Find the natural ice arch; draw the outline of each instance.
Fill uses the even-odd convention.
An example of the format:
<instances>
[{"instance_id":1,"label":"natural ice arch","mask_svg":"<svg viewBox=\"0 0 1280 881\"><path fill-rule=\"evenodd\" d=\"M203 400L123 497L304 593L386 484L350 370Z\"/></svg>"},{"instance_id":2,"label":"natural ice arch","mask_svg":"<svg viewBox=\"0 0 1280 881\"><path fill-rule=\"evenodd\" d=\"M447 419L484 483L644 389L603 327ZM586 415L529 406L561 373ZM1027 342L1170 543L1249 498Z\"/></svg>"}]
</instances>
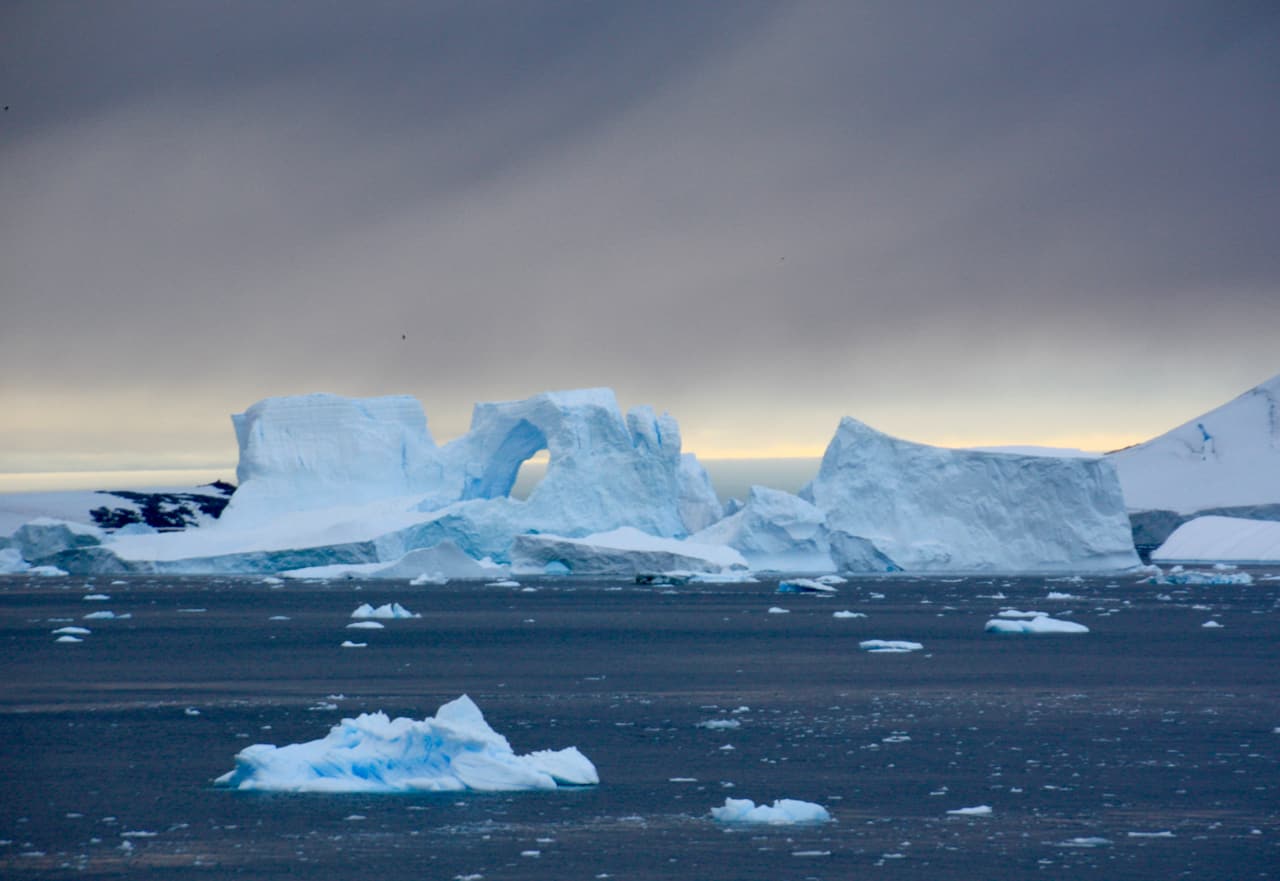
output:
<instances>
[{"instance_id":1,"label":"natural ice arch","mask_svg":"<svg viewBox=\"0 0 1280 881\"><path fill-rule=\"evenodd\" d=\"M462 493L462 500L509 497L523 463L548 447L546 434L531 422L522 418L512 426L485 463L483 472L476 476L469 477Z\"/></svg>"}]
</instances>

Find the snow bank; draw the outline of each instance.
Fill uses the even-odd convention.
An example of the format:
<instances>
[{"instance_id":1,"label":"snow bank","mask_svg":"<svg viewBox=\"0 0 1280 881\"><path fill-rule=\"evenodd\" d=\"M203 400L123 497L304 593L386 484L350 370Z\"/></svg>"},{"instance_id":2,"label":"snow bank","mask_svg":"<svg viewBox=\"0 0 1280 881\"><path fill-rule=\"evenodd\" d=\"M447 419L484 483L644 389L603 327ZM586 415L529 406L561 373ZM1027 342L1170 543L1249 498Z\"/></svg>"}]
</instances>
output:
<instances>
[{"instance_id":1,"label":"snow bank","mask_svg":"<svg viewBox=\"0 0 1280 881\"><path fill-rule=\"evenodd\" d=\"M511 549L512 569L517 574L534 574L553 571L559 574L616 574L629 575L680 570L717 573L728 570L746 570L747 565L741 554L732 548L654 536L633 528L625 527L576 539L555 535L518 535Z\"/></svg>"},{"instance_id":2,"label":"snow bank","mask_svg":"<svg viewBox=\"0 0 1280 881\"><path fill-rule=\"evenodd\" d=\"M1157 562L1224 562L1268 564L1280 562L1280 522L1216 516L1206 516L1193 519L1179 526L1150 557Z\"/></svg>"},{"instance_id":3,"label":"snow bank","mask_svg":"<svg viewBox=\"0 0 1280 881\"><path fill-rule=\"evenodd\" d=\"M893 438L853 419L843 419L824 456L818 475L800 494L824 512L828 530L870 543L874 550L905 571L1078 571L1119 570L1138 566L1121 489L1112 464L1102 459L1048 457L937 448Z\"/></svg>"},{"instance_id":4,"label":"snow bank","mask_svg":"<svg viewBox=\"0 0 1280 881\"><path fill-rule=\"evenodd\" d=\"M1042 613L1029 618L999 618L988 620L985 626L985 631L990 633L1035 635L1048 634L1088 633L1090 628L1079 623L1052 618Z\"/></svg>"},{"instance_id":5,"label":"snow bank","mask_svg":"<svg viewBox=\"0 0 1280 881\"><path fill-rule=\"evenodd\" d=\"M1108 455L1118 472L1126 504L1132 510L1169 510L1186 514L1210 508L1280 503L1280 374L1233 400L1147 442Z\"/></svg>"},{"instance_id":6,"label":"snow bank","mask_svg":"<svg viewBox=\"0 0 1280 881\"><path fill-rule=\"evenodd\" d=\"M771 806L763 804L757 806L751 799L740 799L726 798L724 806L710 809L714 819L722 823L741 824L793 825L823 823L831 821L831 814L822 806L815 803L792 799L778 799Z\"/></svg>"},{"instance_id":7,"label":"snow bank","mask_svg":"<svg viewBox=\"0 0 1280 881\"><path fill-rule=\"evenodd\" d=\"M384 713L372 713L342 720L323 739L279 747L260 743L243 749L236 757L236 769L218 778L216 783L238 789L307 792L503 791L556 789L558 785L588 785L600 782L594 765L575 748L516 755L505 738L489 727L478 707L466 695L442 705L434 716L419 721L406 718L389 719Z\"/></svg>"}]
</instances>

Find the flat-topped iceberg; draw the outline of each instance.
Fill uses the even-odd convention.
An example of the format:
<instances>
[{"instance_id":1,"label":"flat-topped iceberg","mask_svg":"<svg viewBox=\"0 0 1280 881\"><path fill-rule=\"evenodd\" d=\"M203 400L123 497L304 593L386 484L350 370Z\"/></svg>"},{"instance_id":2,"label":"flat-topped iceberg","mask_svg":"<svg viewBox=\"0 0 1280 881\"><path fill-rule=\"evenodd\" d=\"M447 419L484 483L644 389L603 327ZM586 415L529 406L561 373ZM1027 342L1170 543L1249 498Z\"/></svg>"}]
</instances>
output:
<instances>
[{"instance_id":1,"label":"flat-topped iceberg","mask_svg":"<svg viewBox=\"0 0 1280 881\"><path fill-rule=\"evenodd\" d=\"M574 747L515 755L506 739L489 727L477 705L465 695L441 706L435 716L420 721L406 718L390 719L381 712L341 720L323 739L278 747L266 744L249 745L236 756L236 768L216 780L217 784L241 790L342 793L351 792L485 791L549 790L562 786L594 785L600 781L595 766Z\"/></svg>"},{"instance_id":2,"label":"flat-topped iceberg","mask_svg":"<svg viewBox=\"0 0 1280 881\"><path fill-rule=\"evenodd\" d=\"M772 805L758 804L749 799L726 798L724 806L711 809L712 817L719 822L733 824L796 825L803 825L830 822L832 818L826 808L816 803L793 799L777 799Z\"/></svg>"},{"instance_id":3,"label":"flat-topped iceberg","mask_svg":"<svg viewBox=\"0 0 1280 881\"><path fill-rule=\"evenodd\" d=\"M938 448L891 437L853 419L843 419L823 458L817 477L800 494L825 513L827 530L866 541L893 564L905 571L978 571L1037 572L1119 570L1138 566L1123 498L1113 466L1105 459L1052 457Z\"/></svg>"},{"instance_id":4,"label":"flat-topped iceberg","mask_svg":"<svg viewBox=\"0 0 1280 881\"><path fill-rule=\"evenodd\" d=\"M1043 613L1033 613L1031 617L1004 617L988 620L985 626L985 631L990 633L1005 634L1039 635L1048 634L1070 634L1089 633L1089 628L1083 624L1053 618Z\"/></svg>"}]
</instances>

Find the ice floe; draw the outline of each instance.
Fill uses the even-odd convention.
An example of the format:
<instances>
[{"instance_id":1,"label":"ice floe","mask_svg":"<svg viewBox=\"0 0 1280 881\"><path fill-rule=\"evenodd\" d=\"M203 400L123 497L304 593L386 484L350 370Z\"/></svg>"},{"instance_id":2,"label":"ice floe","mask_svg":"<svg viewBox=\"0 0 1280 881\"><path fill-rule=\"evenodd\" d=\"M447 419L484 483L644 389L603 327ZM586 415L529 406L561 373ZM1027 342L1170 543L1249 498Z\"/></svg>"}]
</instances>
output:
<instances>
[{"instance_id":1,"label":"ice floe","mask_svg":"<svg viewBox=\"0 0 1280 881\"><path fill-rule=\"evenodd\" d=\"M719 822L733 824L804 825L831 822L831 815L825 807L816 803L792 799L777 799L772 805L758 804L749 799L726 798L723 806L711 809L711 816Z\"/></svg>"},{"instance_id":2,"label":"ice floe","mask_svg":"<svg viewBox=\"0 0 1280 881\"><path fill-rule=\"evenodd\" d=\"M965 807L949 810L946 814L960 816L987 816L993 813L992 807L988 805L979 805L977 806Z\"/></svg>"},{"instance_id":3,"label":"ice floe","mask_svg":"<svg viewBox=\"0 0 1280 881\"><path fill-rule=\"evenodd\" d=\"M988 633L1037 635L1044 634L1070 634L1089 633L1089 628L1083 624L1053 618L1044 613L1018 613L1023 616L1029 614L1032 616L1018 618L1008 617L992 619L986 622L985 629Z\"/></svg>"},{"instance_id":4,"label":"ice floe","mask_svg":"<svg viewBox=\"0 0 1280 881\"><path fill-rule=\"evenodd\" d=\"M489 791L549 790L561 785L591 785L599 782L596 767L575 747L516 755L505 738L490 727L476 704L465 695L441 706L434 717L417 720L406 718L390 719L381 711L344 719L322 739L279 747L262 743L245 748L236 757L236 769L216 779L218 784L244 790L328 792Z\"/></svg>"},{"instance_id":5,"label":"ice floe","mask_svg":"<svg viewBox=\"0 0 1280 881\"><path fill-rule=\"evenodd\" d=\"M907 653L921 650L925 647L921 643L909 641L872 639L861 641L858 646L863 650L874 653Z\"/></svg>"}]
</instances>

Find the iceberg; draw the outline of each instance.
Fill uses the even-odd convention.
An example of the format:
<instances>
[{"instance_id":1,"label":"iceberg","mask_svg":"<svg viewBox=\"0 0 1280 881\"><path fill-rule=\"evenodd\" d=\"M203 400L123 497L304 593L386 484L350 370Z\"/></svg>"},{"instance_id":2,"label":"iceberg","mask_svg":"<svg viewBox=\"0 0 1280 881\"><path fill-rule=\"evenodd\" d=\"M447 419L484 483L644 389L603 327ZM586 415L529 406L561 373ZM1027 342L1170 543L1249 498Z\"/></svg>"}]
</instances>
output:
<instances>
[{"instance_id":1,"label":"iceberg","mask_svg":"<svg viewBox=\"0 0 1280 881\"><path fill-rule=\"evenodd\" d=\"M715 573L747 569L747 562L736 550L722 545L701 544L691 541L657 537L633 528L625 527L577 539L556 535L518 535L511 550L512 570L518 574L562 574L585 575L612 574L634 575L678 570Z\"/></svg>"},{"instance_id":2,"label":"iceberg","mask_svg":"<svg viewBox=\"0 0 1280 881\"><path fill-rule=\"evenodd\" d=\"M366 603L360 605L352 612L350 617L356 619L405 619L420 618L421 614L416 614L411 612L399 603L384 604L376 608Z\"/></svg>"},{"instance_id":3,"label":"iceberg","mask_svg":"<svg viewBox=\"0 0 1280 881\"><path fill-rule=\"evenodd\" d=\"M1153 562L1193 562L1197 563L1220 562L1267 564L1280 563L1280 522L1216 516L1205 516L1195 518L1179 526L1151 556Z\"/></svg>"},{"instance_id":4,"label":"iceberg","mask_svg":"<svg viewBox=\"0 0 1280 881\"><path fill-rule=\"evenodd\" d=\"M921 650L925 647L921 643L909 641L872 639L862 641L858 644L862 650L874 653L907 653Z\"/></svg>"},{"instance_id":5,"label":"iceberg","mask_svg":"<svg viewBox=\"0 0 1280 881\"><path fill-rule=\"evenodd\" d=\"M702 543L727 545L740 552L752 569L782 572L831 572L834 567L826 534L824 513L814 505L792 494L760 486L752 486L745 503L737 511L692 536L690 540Z\"/></svg>"},{"instance_id":6,"label":"iceberg","mask_svg":"<svg viewBox=\"0 0 1280 881\"><path fill-rule=\"evenodd\" d=\"M1128 508L1137 511L1165 511L1186 515L1208 509L1280 504L1280 374L1224 404L1148 441L1107 455L1116 468Z\"/></svg>"},{"instance_id":7,"label":"iceberg","mask_svg":"<svg viewBox=\"0 0 1280 881\"><path fill-rule=\"evenodd\" d=\"M938 448L893 438L851 418L844 418L824 455L818 475L799 494L824 512L828 530L867 542L862 551L874 552L905 571L995 571L1016 572L1113 571L1139 566L1119 483L1113 466L1105 459L1052 457Z\"/></svg>"},{"instance_id":8,"label":"iceberg","mask_svg":"<svg viewBox=\"0 0 1280 881\"><path fill-rule=\"evenodd\" d=\"M1089 627L1078 623L1053 618L1039 612L1032 617L1011 618L1006 617L987 620L984 630L989 633L1033 635L1052 634L1068 634L1089 633Z\"/></svg>"},{"instance_id":9,"label":"iceberg","mask_svg":"<svg viewBox=\"0 0 1280 881\"><path fill-rule=\"evenodd\" d=\"M792 799L778 799L771 805L757 804L749 799L726 798L724 806L710 809L712 817L719 822L733 824L802 825L830 822L832 818L827 809L816 803Z\"/></svg>"},{"instance_id":10,"label":"iceberg","mask_svg":"<svg viewBox=\"0 0 1280 881\"><path fill-rule=\"evenodd\" d=\"M390 719L381 711L344 719L320 740L282 746L255 744L240 751L235 758L236 768L214 781L219 785L241 790L341 793L359 792L484 791L552 790L560 786L594 785L600 781L595 766L574 747L515 755L506 739L489 726L476 704L465 695L441 706L435 716L418 721L406 718Z\"/></svg>"},{"instance_id":11,"label":"iceberg","mask_svg":"<svg viewBox=\"0 0 1280 881\"><path fill-rule=\"evenodd\" d=\"M516 535L536 533L576 538L627 527L661 538L683 538L721 518L723 511L697 458L683 452L675 418L636 406L624 416L608 388L543 393L526 400L476 404L469 433L443 446L435 445L419 402L408 396L356 399L323 394L265 399L232 418L240 450L239 487L217 521L202 529L169 534L119 534L106 537L102 546L61 549L48 560L81 573L262 573L343 565L360 578L421 549L454 547L475 563L487 556L505 563ZM524 501L510 497L521 464L542 450L550 456L545 475ZM382 577L411 577L449 570L406 559L404 573L384 571ZM460 576L493 578L491 571Z\"/></svg>"}]
</instances>

